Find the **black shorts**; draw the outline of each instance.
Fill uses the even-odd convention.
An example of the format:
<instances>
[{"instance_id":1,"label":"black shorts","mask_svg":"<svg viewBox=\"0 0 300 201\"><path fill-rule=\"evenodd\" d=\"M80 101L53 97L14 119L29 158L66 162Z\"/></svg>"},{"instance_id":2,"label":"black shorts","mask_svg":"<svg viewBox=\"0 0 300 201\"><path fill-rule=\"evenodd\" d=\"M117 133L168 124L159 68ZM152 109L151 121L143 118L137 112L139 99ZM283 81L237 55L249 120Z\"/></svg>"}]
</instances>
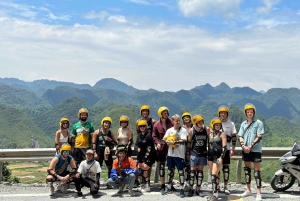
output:
<instances>
[{"instance_id":1,"label":"black shorts","mask_svg":"<svg viewBox=\"0 0 300 201\"><path fill-rule=\"evenodd\" d=\"M230 164L230 150L227 150L227 151L224 158L222 163L225 164Z\"/></svg>"},{"instance_id":2,"label":"black shorts","mask_svg":"<svg viewBox=\"0 0 300 201\"><path fill-rule=\"evenodd\" d=\"M166 162L167 155L159 154L157 154L156 157L156 161L159 162Z\"/></svg>"},{"instance_id":3,"label":"black shorts","mask_svg":"<svg viewBox=\"0 0 300 201\"><path fill-rule=\"evenodd\" d=\"M262 158L261 157L262 153L258 152L251 152L247 154L243 151L242 154L242 160L245 162L262 162Z\"/></svg>"},{"instance_id":4,"label":"black shorts","mask_svg":"<svg viewBox=\"0 0 300 201\"><path fill-rule=\"evenodd\" d=\"M99 162L101 167L103 166L103 161L104 161L107 167L112 167L113 161L112 154L111 152L108 156L108 160L104 160L104 152L105 148L98 148L97 151L98 158L99 157L97 161Z\"/></svg>"},{"instance_id":5,"label":"black shorts","mask_svg":"<svg viewBox=\"0 0 300 201\"><path fill-rule=\"evenodd\" d=\"M221 157L221 153L219 152L214 151L213 149L209 148L208 150L208 154L207 159L208 161L212 161L212 162L216 163L219 158Z\"/></svg>"},{"instance_id":6,"label":"black shorts","mask_svg":"<svg viewBox=\"0 0 300 201\"><path fill-rule=\"evenodd\" d=\"M86 159L86 150L89 148L74 148L74 159L76 162L80 162Z\"/></svg>"}]
</instances>

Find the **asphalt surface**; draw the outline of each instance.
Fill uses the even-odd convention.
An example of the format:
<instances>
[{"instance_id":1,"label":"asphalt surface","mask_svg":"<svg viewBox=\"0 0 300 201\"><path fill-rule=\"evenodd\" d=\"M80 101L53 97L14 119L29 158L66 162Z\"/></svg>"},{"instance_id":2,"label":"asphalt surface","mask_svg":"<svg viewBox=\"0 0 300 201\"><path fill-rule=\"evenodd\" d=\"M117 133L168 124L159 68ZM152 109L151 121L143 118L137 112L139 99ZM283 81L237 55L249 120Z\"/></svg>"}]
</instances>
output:
<instances>
[{"instance_id":1,"label":"asphalt surface","mask_svg":"<svg viewBox=\"0 0 300 201\"><path fill-rule=\"evenodd\" d=\"M99 194L95 196L89 195L89 189L85 188L82 189L83 195L82 197L78 197L75 189L72 184L68 190L68 194L63 194L59 191L55 191L54 196L49 196L49 188L44 184L32 184L28 185L20 184L0 183L0 201L12 201L19 200L17 201L30 200L32 201L39 200L45 201L50 200L66 200L64 201L73 200L92 200L96 199L107 200L112 200L116 201L125 199L126 200L137 200L137 199L153 201L154 200L158 201L161 200L167 201L168 200L176 201L177 200L201 200L205 201L207 200L206 196L210 196L211 189L211 185L207 183L203 183L202 188L202 195L205 197L195 196L191 197L187 197L187 191L186 193L186 197L184 198L179 197L179 190L167 195L163 195L159 192L160 184L151 184L151 193L142 193L137 190L139 189L134 189L136 193L136 197L130 197L127 190L125 189L123 195L116 195L117 189L106 189L104 183L100 188ZM262 199L268 201L286 200L300 201L300 192L299 186L295 185L285 192L279 193L274 193L273 189L267 184L263 184L262 191ZM252 188L253 195L242 199L239 195L244 192L245 186L242 184L229 184L229 190L231 191L231 195L227 196L221 192L219 194L219 200L222 201L228 200L243 201L251 201L255 200L256 192L254 188L256 184L252 183L253 190ZM175 184L175 189L179 186Z\"/></svg>"}]
</instances>

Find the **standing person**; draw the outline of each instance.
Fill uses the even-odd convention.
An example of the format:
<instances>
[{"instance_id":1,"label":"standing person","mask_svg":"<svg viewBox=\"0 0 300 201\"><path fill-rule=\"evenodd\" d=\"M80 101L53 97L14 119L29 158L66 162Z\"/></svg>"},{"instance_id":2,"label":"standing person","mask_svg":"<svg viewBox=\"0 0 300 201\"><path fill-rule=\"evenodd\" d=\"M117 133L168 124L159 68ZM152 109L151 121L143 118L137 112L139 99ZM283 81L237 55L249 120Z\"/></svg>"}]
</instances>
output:
<instances>
[{"instance_id":1,"label":"standing person","mask_svg":"<svg viewBox=\"0 0 300 201\"><path fill-rule=\"evenodd\" d=\"M94 126L92 123L87 121L88 115L88 110L85 108L81 108L78 112L78 114L79 122L78 122L74 124L72 129L72 133L75 137L74 155L74 159L76 162L77 166L79 165L81 161L85 160L86 154L86 150L91 147L91 134L95 131Z\"/></svg>"},{"instance_id":2,"label":"standing person","mask_svg":"<svg viewBox=\"0 0 300 201\"><path fill-rule=\"evenodd\" d=\"M186 129L189 134L189 130L192 129L193 125L192 121L192 117L189 111L183 109L181 117L183 122L183 126L182 127ZM184 186L184 191L189 191L190 189L189 180L190 182L190 158L189 160L188 156L186 152L185 163L185 176L186 180Z\"/></svg>"},{"instance_id":3,"label":"standing person","mask_svg":"<svg viewBox=\"0 0 300 201\"><path fill-rule=\"evenodd\" d=\"M101 168L99 162L95 160L94 159L94 152L91 148L86 151L86 160L82 161L80 164L76 174L75 185L77 192L78 197L82 196L81 187L85 186L90 188L90 194L93 195L98 193L100 185L99 181L100 177Z\"/></svg>"},{"instance_id":4,"label":"standing person","mask_svg":"<svg viewBox=\"0 0 300 201\"><path fill-rule=\"evenodd\" d=\"M160 190L165 192L165 164L168 151L168 147L162 140L167 130L173 126L172 120L168 118L169 114L169 111L167 107L163 106L158 109L158 115L160 119L160 120L155 123L153 128L152 137L155 143L157 149L157 153L156 160L159 166L159 173L161 182L161 186Z\"/></svg>"},{"instance_id":5,"label":"standing person","mask_svg":"<svg viewBox=\"0 0 300 201\"><path fill-rule=\"evenodd\" d=\"M70 143L73 150L74 143L74 139L73 139L71 134L68 130L69 126L70 123L68 118L66 117L62 117L64 118L61 118L59 123L60 129L58 130L57 131L55 135L55 141L56 153L58 154L61 152L59 151L62 145L63 144L71 142Z\"/></svg>"},{"instance_id":6,"label":"standing person","mask_svg":"<svg viewBox=\"0 0 300 201\"><path fill-rule=\"evenodd\" d=\"M243 159L245 166L244 168L246 184L246 191L240 197L246 197L252 194L250 187L251 181L251 161L254 166L254 176L256 183L257 187L257 191L256 200L258 201L262 200L261 193L261 181L260 164L262 160L261 156L262 154L262 137L264 133L264 127L263 123L259 120L255 118L256 109L254 105L250 103L247 103L244 108L244 111L247 118L241 125L238 135L239 137L239 141L243 150L242 153Z\"/></svg>"},{"instance_id":7,"label":"standing person","mask_svg":"<svg viewBox=\"0 0 300 201\"><path fill-rule=\"evenodd\" d=\"M172 118L174 126L170 128L166 131L166 133L163 138L166 142L169 148L168 149L167 161L168 171L168 185L162 193L162 196L171 192L171 187L173 180L174 176L175 166L178 170L180 187L180 197L184 197L185 196L183 188L184 183L185 179L184 177L185 159L186 146L187 136L188 134L186 129L182 127L181 128L180 117L178 114L176 114L172 116Z\"/></svg>"},{"instance_id":8,"label":"standing person","mask_svg":"<svg viewBox=\"0 0 300 201\"><path fill-rule=\"evenodd\" d=\"M113 168L110 175L110 179L108 180L108 184L119 188L118 194L122 194L126 184L128 184L129 188L128 192L130 196L135 196L135 194L132 188L133 188L134 183L135 179L135 174L137 174L138 170L137 170L135 161L130 157L127 156L127 150L125 145L118 145L116 151L117 158L113 162Z\"/></svg>"},{"instance_id":9,"label":"standing person","mask_svg":"<svg viewBox=\"0 0 300 201\"><path fill-rule=\"evenodd\" d=\"M208 142L207 144L210 134L210 129L205 126L204 124L204 120L202 116L203 115L195 115L193 118L193 128L189 130L188 136L187 151L187 157L189 158L190 164L190 186L188 195L189 197L193 196L194 192L193 186L195 177L196 177L196 190L195 194L199 196L200 194L200 190L202 182L204 178L203 169L205 168L203 167L207 165L207 152Z\"/></svg>"},{"instance_id":10,"label":"standing person","mask_svg":"<svg viewBox=\"0 0 300 201\"><path fill-rule=\"evenodd\" d=\"M67 183L72 180L72 176L75 175L76 171L76 165L74 160L70 154L71 150L71 145L66 143L61 146L60 151L59 153L55 155L53 159L51 161L49 166L47 170L48 174L46 179L46 183L50 186L50 190L49 195L52 196L54 195L54 191L53 182L58 181L62 182L63 184L59 187L61 192L63 193L67 193L66 188ZM67 168L69 164L72 169L70 173L67 169Z\"/></svg>"},{"instance_id":11,"label":"standing person","mask_svg":"<svg viewBox=\"0 0 300 201\"><path fill-rule=\"evenodd\" d=\"M207 199L209 200L207 201L218 201L218 190L219 180L218 175L220 168L221 167L227 151L227 138L225 132L222 131L222 123L220 119L218 118L213 118L210 124L212 129L212 133L210 134L209 141L208 161L211 172L211 176L212 186L213 195Z\"/></svg>"},{"instance_id":12,"label":"standing person","mask_svg":"<svg viewBox=\"0 0 300 201\"><path fill-rule=\"evenodd\" d=\"M95 131L92 136L92 147L95 153L94 156L96 158L102 168L103 163L103 159L104 160L107 167L108 175L108 179L111 172L113 160L111 150L115 149L114 148L114 145L118 143L117 142L115 138L113 133L109 130L111 126L113 120L109 117L105 117L100 121L101 128L96 130ZM107 188L109 189L113 188L111 186L107 184Z\"/></svg>"},{"instance_id":13,"label":"standing person","mask_svg":"<svg viewBox=\"0 0 300 201\"><path fill-rule=\"evenodd\" d=\"M119 121L121 128L118 129L117 134L117 144L120 145L125 145L127 150L127 155L130 156L132 155L132 150L131 146L133 142L133 134L132 129L128 127L129 125L129 120L128 116L124 115L122 115L119 120Z\"/></svg>"},{"instance_id":14,"label":"standing person","mask_svg":"<svg viewBox=\"0 0 300 201\"><path fill-rule=\"evenodd\" d=\"M154 144L151 133L147 129L148 125L146 120L140 120L138 123L138 131L137 139L135 145L135 149L136 149L138 153L137 158L139 174L142 178L142 183L141 192L150 192L150 175L148 174L148 170L151 169L151 168L155 161L156 155L156 151L154 145Z\"/></svg>"},{"instance_id":15,"label":"standing person","mask_svg":"<svg viewBox=\"0 0 300 201\"><path fill-rule=\"evenodd\" d=\"M236 128L234 123L228 119L229 114L229 110L227 106L222 105L222 106L219 107L218 112L219 118L221 119L222 123L222 128L226 135L227 139L227 150L231 150L229 151L227 151L225 157L223 161L223 168L222 168L224 183L224 192L226 195L230 195L230 191L228 189L228 184L230 172L229 166L230 164L230 158L234 155L234 151L236 146ZM231 142L231 146L230 148L230 144ZM220 174L219 177L220 179Z\"/></svg>"},{"instance_id":16,"label":"standing person","mask_svg":"<svg viewBox=\"0 0 300 201\"><path fill-rule=\"evenodd\" d=\"M155 124L156 120L150 117L149 118L150 112L150 107L147 105L142 105L140 108L140 110L141 118L136 121L136 133L139 134L140 132L138 126L139 121L141 120L145 120L147 123L147 129L151 135L151 139L152 137L153 125ZM137 173L135 182L134 187L137 187L141 184L140 183L138 179L138 175ZM148 177L150 178L151 176L152 168L149 168L148 171Z\"/></svg>"}]
</instances>

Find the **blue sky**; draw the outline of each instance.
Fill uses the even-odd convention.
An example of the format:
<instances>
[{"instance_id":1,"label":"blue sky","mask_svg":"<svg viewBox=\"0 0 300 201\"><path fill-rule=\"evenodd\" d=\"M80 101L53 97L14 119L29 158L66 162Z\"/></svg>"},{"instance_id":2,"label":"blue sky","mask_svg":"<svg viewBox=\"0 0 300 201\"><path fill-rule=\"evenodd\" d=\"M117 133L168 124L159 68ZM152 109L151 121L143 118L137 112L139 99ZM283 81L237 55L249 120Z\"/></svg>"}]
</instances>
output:
<instances>
[{"instance_id":1,"label":"blue sky","mask_svg":"<svg viewBox=\"0 0 300 201\"><path fill-rule=\"evenodd\" d=\"M47 79L80 83L86 83L93 85L102 78L112 77L140 89L147 89L152 88L162 91L177 91L181 89L189 89L209 82L213 87L225 81L230 87L238 87L248 86L256 90L266 90L279 87L284 88L295 87L300 88L300 70L298 66L300 61L300 0L294 0L190 0L87 0L83 1L59 0L46 0L42 1L30 0L0 0L0 59L1 77L13 77L28 81L40 79Z\"/></svg>"}]
</instances>

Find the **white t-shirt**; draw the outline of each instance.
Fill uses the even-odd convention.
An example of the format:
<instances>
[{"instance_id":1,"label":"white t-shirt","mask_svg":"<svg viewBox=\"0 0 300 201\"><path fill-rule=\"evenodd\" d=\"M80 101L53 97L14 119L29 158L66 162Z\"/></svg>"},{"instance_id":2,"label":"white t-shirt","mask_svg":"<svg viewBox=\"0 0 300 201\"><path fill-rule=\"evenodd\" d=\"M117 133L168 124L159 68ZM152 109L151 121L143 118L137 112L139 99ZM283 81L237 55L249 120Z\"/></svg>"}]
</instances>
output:
<instances>
[{"instance_id":1,"label":"white t-shirt","mask_svg":"<svg viewBox=\"0 0 300 201\"><path fill-rule=\"evenodd\" d=\"M222 128L226 135L231 137L233 133L234 134L235 133L236 135L236 129L235 125L232 121L228 120L226 122L222 122ZM227 142L227 149L230 150L230 143Z\"/></svg>"},{"instance_id":2,"label":"white t-shirt","mask_svg":"<svg viewBox=\"0 0 300 201\"><path fill-rule=\"evenodd\" d=\"M165 139L169 136L176 135L178 140L182 139L186 141L187 139L188 133L186 129L182 127L181 127L179 131L174 129L174 127L170 127L166 132L164 136L164 140ZM178 146L177 144L175 148L168 147L168 156L174 157L178 157L184 159L185 157L186 145L184 144L179 144Z\"/></svg>"},{"instance_id":3,"label":"white t-shirt","mask_svg":"<svg viewBox=\"0 0 300 201\"><path fill-rule=\"evenodd\" d=\"M95 160L94 161L92 164L87 164L87 161L85 160L81 162L77 171L78 172L82 174L82 177L87 178L89 178L95 181L96 177L96 174L101 172L101 168L99 162Z\"/></svg>"}]
</instances>

